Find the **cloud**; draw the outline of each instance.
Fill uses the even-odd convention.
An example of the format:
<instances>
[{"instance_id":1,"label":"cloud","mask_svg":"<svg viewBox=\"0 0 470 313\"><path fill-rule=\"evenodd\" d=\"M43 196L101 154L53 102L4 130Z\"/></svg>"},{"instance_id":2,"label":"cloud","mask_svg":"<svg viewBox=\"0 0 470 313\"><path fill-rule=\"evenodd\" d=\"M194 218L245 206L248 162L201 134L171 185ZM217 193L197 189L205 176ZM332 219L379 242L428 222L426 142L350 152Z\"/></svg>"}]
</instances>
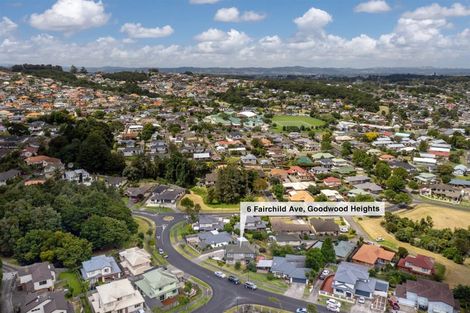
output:
<instances>
[{"instance_id":1,"label":"cloud","mask_svg":"<svg viewBox=\"0 0 470 313\"><path fill-rule=\"evenodd\" d=\"M449 7L443 7L436 3L434 3L428 6L418 8L414 11L405 13L403 16L407 18L416 19L436 19L448 17L461 17L470 16L470 7L467 7L459 3L455 3Z\"/></svg>"},{"instance_id":2,"label":"cloud","mask_svg":"<svg viewBox=\"0 0 470 313\"><path fill-rule=\"evenodd\" d=\"M197 51L204 53L219 53L226 54L235 50L243 47L250 42L251 42L251 38L243 32L237 31L239 30L232 29L227 32L212 28L196 36L195 39L199 42L197 45Z\"/></svg>"},{"instance_id":3,"label":"cloud","mask_svg":"<svg viewBox=\"0 0 470 313\"><path fill-rule=\"evenodd\" d=\"M105 11L102 1L96 2L93 0L58 0L51 8L39 14L35 13L30 16L29 21L32 27L42 30L63 32L68 34L91 28L98 27L106 24L110 17Z\"/></svg>"},{"instance_id":4,"label":"cloud","mask_svg":"<svg viewBox=\"0 0 470 313\"><path fill-rule=\"evenodd\" d=\"M189 2L192 4L214 4L220 1L221 0L190 0Z\"/></svg>"},{"instance_id":5,"label":"cloud","mask_svg":"<svg viewBox=\"0 0 470 313\"><path fill-rule=\"evenodd\" d=\"M140 23L126 23L121 27L120 31L126 34L131 38L158 38L170 36L174 31L170 25L166 25L162 27L148 28L143 27Z\"/></svg>"},{"instance_id":6,"label":"cloud","mask_svg":"<svg viewBox=\"0 0 470 313\"><path fill-rule=\"evenodd\" d=\"M0 37L3 36L9 35L12 32L17 29L18 25L11 20L7 17L2 17L2 19L0 21Z\"/></svg>"},{"instance_id":7,"label":"cloud","mask_svg":"<svg viewBox=\"0 0 470 313\"><path fill-rule=\"evenodd\" d=\"M237 7L231 7L229 8L222 8L217 11L214 17L214 21L225 22L253 22L263 20L266 16L265 14L259 13L252 11L246 11L241 14Z\"/></svg>"},{"instance_id":8,"label":"cloud","mask_svg":"<svg viewBox=\"0 0 470 313\"><path fill-rule=\"evenodd\" d=\"M394 28L377 36L362 34L352 37L348 37L327 32L326 26L334 19L329 13L313 7L292 22L299 30L289 36L281 36L275 33L255 38L248 33L235 29L209 28L193 37L194 41L183 45L145 44L145 41L134 40L130 36L122 39L106 36L86 42L75 42L69 37L55 37L48 34L42 34L28 38L12 36L14 32L0 40L0 64L34 63L73 64L88 66L123 66L136 67L219 66L223 67L232 66L284 66L295 65L328 67L423 66L466 67L470 58L470 29L456 25L452 26L453 19L466 15L467 8L455 4L447 7L433 5L421 7L403 14L397 18ZM144 33L155 28L146 28L139 24L131 24L146 30L137 33Z\"/></svg>"},{"instance_id":9,"label":"cloud","mask_svg":"<svg viewBox=\"0 0 470 313\"><path fill-rule=\"evenodd\" d=\"M328 12L312 7L302 16L294 19L294 23L297 25L299 29L304 30L320 30L325 26L332 21L332 16Z\"/></svg>"},{"instance_id":10,"label":"cloud","mask_svg":"<svg viewBox=\"0 0 470 313\"><path fill-rule=\"evenodd\" d=\"M357 5L354 10L355 12L370 13L380 13L390 11L391 9L387 2L383 0L372 0L367 2L363 2Z\"/></svg>"}]
</instances>

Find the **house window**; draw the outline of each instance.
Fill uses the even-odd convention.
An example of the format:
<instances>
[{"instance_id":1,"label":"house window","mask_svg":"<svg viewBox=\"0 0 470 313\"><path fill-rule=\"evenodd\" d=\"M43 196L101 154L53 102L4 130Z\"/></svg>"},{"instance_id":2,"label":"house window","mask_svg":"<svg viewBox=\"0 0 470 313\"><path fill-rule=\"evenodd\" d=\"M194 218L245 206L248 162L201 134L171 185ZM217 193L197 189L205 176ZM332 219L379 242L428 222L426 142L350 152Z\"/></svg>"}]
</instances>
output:
<instances>
[{"instance_id":1,"label":"house window","mask_svg":"<svg viewBox=\"0 0 470 313\"><path fill-rule=\"evenodd\" d=\"M139 308L140 306L140 304L137 304L133 307L135 308Z\"/></svg>"},{"instance_id":2,"label":"house window","mask_svg":"<svg viewBox=\"0 0 470 313\"><path fill-rule=\"evenodd\" d=\"M40 281L39 284L40 286L48 284L47 283L47 282L45 279L44 281Z\"/></svg>"},{"instance_id":3,"label":"house window","mask_svg":"<svg viewBox=\"0 0 470 313\"><path fill-rule=\"evenodd\" d=\"M160 301L164 301L165 299L165 295L164 294L160 296Z\"/></svg>"}]
</instances>

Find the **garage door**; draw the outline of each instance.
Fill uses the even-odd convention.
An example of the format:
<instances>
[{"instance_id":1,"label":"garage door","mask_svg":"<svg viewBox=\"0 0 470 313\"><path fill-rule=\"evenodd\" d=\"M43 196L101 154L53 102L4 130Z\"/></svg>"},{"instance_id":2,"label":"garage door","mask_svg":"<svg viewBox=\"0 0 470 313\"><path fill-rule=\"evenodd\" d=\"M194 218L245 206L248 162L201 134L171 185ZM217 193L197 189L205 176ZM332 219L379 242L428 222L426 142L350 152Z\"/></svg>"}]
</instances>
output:
<instances>
[{"instance_id":1,"label":"garage door","mask_svg":"<svg viewBox=\"0 0 470 313\"><path fill-rule=\"evenodd\" d=\"M290 280L294 283L301 283L305 284L307 281L306 279L300 278L293 278Z\"/></svg>"}]
</instances>

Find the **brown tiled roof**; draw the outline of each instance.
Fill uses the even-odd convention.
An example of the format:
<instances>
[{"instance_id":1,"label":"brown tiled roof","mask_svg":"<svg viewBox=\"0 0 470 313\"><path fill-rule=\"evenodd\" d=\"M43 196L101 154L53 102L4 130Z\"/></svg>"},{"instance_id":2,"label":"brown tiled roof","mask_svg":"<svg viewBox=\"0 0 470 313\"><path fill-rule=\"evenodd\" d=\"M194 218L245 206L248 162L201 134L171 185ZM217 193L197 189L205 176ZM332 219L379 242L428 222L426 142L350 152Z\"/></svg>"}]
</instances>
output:
<instances>
[{"instance_id":1,"label":"brown tiled roof","mask_svg":"<svg viewBox=\"0 0 470 313\"><path fill-rule=\"evenodd\" d=\"M352 259L355 261L372 265L376 263L377 259L381 259L390 261L394 258L395 253L386 250L379 246L375 245L371 245L363 244L355 254Z\"/></svg>"},{"instance_id":2,"label":"brown tiled roof","mask_svg":"<svg viewBox=\"0 0 470 313\"><path fill-rule=\"evenodd\" d=\"M406 283L396 286L396 295L403 298L406 298L406 292L411 292L416 294L420 297L426 298L430 301L437 302L442 302L447 304L453 307L458 307L458 303L453 297L452 291L449 288L448 284L443 283L424 279L418 279L415 281L408 280Z\"/></svg>"}]
</instances>

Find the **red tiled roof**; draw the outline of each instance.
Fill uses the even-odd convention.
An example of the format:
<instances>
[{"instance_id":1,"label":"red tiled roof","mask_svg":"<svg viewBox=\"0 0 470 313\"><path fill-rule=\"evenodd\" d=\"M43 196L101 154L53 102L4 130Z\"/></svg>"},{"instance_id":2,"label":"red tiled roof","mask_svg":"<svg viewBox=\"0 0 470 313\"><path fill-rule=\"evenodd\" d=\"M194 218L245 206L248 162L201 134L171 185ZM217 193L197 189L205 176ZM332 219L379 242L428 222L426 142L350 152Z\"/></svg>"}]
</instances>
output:
<instances>
[{"instance_id":1,"label":"red tiled roof","mask_svg":"<svg viewBox=\"0 0 470 313\"><path fill-rule=\"evenodd\" d=\"M399 267L406 267L404 263L410 263L417 267L419 267L425 269L433 270L434 266L434 260L433 258L418 254L416 257L408 255L406 258L401 258L398 264Z\"/></svg>"}]
</instances>

